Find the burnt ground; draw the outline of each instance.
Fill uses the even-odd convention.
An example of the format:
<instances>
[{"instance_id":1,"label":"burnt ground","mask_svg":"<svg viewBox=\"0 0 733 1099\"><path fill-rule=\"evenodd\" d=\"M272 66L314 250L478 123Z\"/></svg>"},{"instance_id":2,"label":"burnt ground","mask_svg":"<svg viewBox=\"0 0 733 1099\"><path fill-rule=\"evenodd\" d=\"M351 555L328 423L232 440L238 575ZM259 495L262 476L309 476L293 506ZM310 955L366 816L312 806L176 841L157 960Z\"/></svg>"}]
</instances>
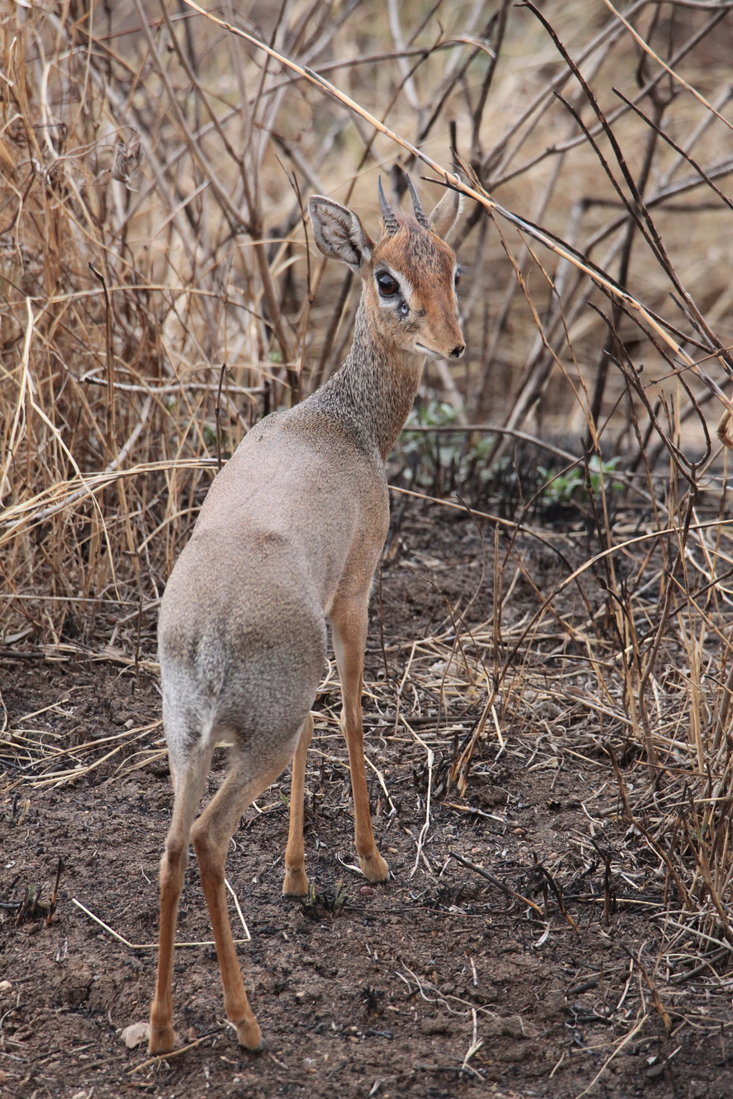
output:
<instances>
[{"instance_id":1,"label":"burnt ground","mask_svg":"<svg viewBox=\"0 0 733 1099\"><path fill-rule=\"evenodd\" d=\"M733 1094L731 994L706 966L679 979L657 964L664 885L656 859L620 819L611 768L602 753L572 750L571 731L503 718L502 744L489 728L479 742L464 798L446 787L447 765L482 709L482 698L454 691L446 714L436 711L434 683L406 680L400 697L407 724L395 719L395 701L415 640L445 634L447 606L465 605L480 583L482 547L471 523L438 509L408 510L375 601L368 656L367 753L383 777L371 787L376 833L395 880L372 888L355 872L346 753L332 719L338 693L327 685L309 763L306 850L314 894L306 904L280 898L287 824L288 774L243 817L226 868L252 937L240 947L242 971L269 1048L260 1056L241 1051L224 1021L215 953L206 944L179 948L175 971L175 1023L185 1052L159 1060L123 1044L122 1029L146 1018L154 981L158 861L173 799L160 746L159 701L154 675L125 661L66 649L4 657L2 688L8 719L0 826L0 1093L4 1096L103 1099L140 1092L162 1097L343 1096L347 1097L582 1096L717 1099ZM199 944L211 935L193 858L182 899L178 940ZM466 621L485 623L492 608L490 566ZM49 755L69 747L80 752L79 778L38 784L77 757ZM521 579L511 597L516 620L537 601ZM62 864L56 913L44 923L59 860ZM86 915L77 900L131 945L126 945ZM222 755L210 780L213 791L226 765ZM489 870L493 883L451 855ZM535 910L506 890L533 900Z\"/></svg>"}]
</instances>

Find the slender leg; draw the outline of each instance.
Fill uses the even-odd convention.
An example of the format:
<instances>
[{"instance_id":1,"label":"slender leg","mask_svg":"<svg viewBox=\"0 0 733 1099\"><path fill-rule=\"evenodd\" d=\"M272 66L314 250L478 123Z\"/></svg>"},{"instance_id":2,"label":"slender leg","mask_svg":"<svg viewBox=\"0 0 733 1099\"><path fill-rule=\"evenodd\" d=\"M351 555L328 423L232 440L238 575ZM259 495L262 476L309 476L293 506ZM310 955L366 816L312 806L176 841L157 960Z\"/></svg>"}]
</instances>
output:
<instances>
[{"instance_id":1,"label":"slender leg","mask_svg":"<svg viewBox=\"0 0 733 1099\"><path fill-rule=\"evenodd\" d=\"M172 1019L172 986L173 958L178 907L188 860L189 843L192 821L203 790L211 758L211 751L190 758L182 775L176 779L173 814L160 867L160 916L159 949L156 986L150 1014L149 1050L153 1055L171 1052L175 1046Z\"/></svg>"},{"instance_id":2,"label":"slender leg","mask_svg":"<svg viewBox=\"0 0 733 1099\"><path fill-rule=\"evenodd\" d=\"M364 651L366 643L368 619L368 595L363 599L350 601L347 606L341 605L332 612L331 619L334 646L342 689L343 704L341 726L347 742L355 818L355 845L362 871L368 880L374 882L388 880L389 866L378 852L373 833L366 780L363 740L362 701Z\"/></svg>"},{"instance_id":3,"label":"slender leg","mask_svg":"<svg viewBox=\"0 0 733 1099\"><path fill-rule=\"evenodd\" d=\"M236 1029L239 1044L253 1051L263 1049L265 1045L256 1019L249 1004L242 978L228 916L225 885L225 861L230 840L246 807L273 782L287 764L293 750L293 741L285 742L284 751L277 759L270 758L264 768L260 760L253 760L249 754L237 758L224 782L212 801L192 826L192 839L198 861L202 884L210 916L221 974L226 1015Z\"/></svg>"},{"instance_id":4,"label":"slender leg","mask_svg":"<svg viewBox=\"0 0 733 1099\"><path fill-rule=\"evenodd\" d=\"M308 880L305 870L303 832L304 798L305 775L307 751L313 732L313 717L309 714L302 727L298 744L293 760L290 802L289 834L285 855L285 874L283 888L283 895L296 897L308 895Z\"/></svg>"}]
</instances>

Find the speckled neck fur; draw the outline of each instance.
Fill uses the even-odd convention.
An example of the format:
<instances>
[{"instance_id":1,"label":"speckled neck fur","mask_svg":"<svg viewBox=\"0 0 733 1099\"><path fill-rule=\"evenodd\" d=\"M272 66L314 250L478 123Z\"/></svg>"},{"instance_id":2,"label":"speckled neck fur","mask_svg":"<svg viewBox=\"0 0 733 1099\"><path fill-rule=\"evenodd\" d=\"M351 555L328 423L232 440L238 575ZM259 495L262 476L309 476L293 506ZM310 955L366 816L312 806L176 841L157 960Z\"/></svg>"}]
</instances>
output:
<instances>
[{"instance_id":1,"label":"speckled neck fur","mask_svg":"<svg viewBox=\"0 0 733 1099\"><path fill-rule=\"evenodd\" d=\"M343 365L304 405L315 407L345 423L377 448L384 462L387 458L408 416L418 389L424 357L383 345L376 333L370 330L368 315L362 298L356 315L352 347Z\"/></svg>"}]
</instances>

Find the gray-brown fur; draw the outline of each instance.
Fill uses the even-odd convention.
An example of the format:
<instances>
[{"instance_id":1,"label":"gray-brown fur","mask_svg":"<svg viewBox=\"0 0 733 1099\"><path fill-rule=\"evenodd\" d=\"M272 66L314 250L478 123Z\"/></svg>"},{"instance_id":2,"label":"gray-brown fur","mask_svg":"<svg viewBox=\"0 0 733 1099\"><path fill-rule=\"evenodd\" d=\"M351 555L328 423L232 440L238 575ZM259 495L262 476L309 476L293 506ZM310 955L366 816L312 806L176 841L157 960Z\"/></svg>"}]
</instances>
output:
<instances>
[{"instance_id":1,"label":"gray-brown fur","mask_svg":"<svg viewBox=\"0 0 733 1099\"><path fill-rule=\"evenodd\" d=\"M302 841L302 795L306 752L313 725L309 715L326 657L326 619L331 624L343 695L342 725L348 744L355 812L356 846L363 872L372 882L386 879L389 870L374 844L364 770L361 710L362 671L370 585L387 529L389 513L384 461L405 421L416 392L424 354L458 357L464 351L453 285L456 258L438 234L397 212L398 229L374 245L353 212L317 196L310 206L316 240L323 253L348 263L364 282L351 351L342 368L308 400L289 411L269 416L249 433L212 485L192 536L173 570L160 606L159 643L165 730L175 790L173 818L161 864L161 925L158 979L151 1014L150 1050L164 1053L172 1048L172 961L177 905L192 837L219 955L227 1014L245 1047L260 1048L261 1034L244 992L226 912L224 866L229 839L243 810L272 782L295 754L284 893L301 895L307 890ZM220 791L194 824L194 818L215 743L231 745L231 770ZM431 223L443 236L459 212L450 193L433 212ZM400 287L391 297L377 287L380 274Z\"/></svg>"}]
</instances>

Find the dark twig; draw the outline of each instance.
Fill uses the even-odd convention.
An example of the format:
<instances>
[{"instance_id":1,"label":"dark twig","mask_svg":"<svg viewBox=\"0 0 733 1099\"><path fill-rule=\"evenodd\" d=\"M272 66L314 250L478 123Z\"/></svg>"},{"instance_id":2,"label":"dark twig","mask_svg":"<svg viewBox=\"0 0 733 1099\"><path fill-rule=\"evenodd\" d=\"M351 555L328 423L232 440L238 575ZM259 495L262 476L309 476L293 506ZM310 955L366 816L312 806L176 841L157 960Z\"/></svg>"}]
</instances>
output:
<instances>
[{"instance_id":1,"label":"dark twig","mask_svg":"<svg viewBox=\"0 0 733 1099\"><path fill-rule=\"evenodd\" d=\"M221 419L220 415L221 409L221 398L223 383L226 371L226 363L222 363L220 374L215 407L216 442L217 448L217 469L221 471L222 465L222 460L221 455L222 451L221 442Z\"/></svg>"}]
</instances>

